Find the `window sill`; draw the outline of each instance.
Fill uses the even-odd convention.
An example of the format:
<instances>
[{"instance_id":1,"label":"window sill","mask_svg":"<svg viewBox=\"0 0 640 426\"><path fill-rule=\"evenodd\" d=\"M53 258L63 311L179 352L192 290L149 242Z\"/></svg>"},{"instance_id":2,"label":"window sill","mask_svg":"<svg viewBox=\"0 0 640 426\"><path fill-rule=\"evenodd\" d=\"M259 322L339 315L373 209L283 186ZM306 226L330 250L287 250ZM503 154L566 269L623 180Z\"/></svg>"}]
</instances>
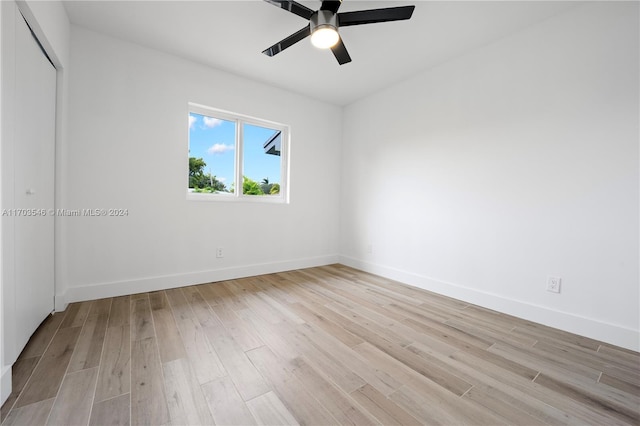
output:
<instances>
[{"instance_id":1,"label":"window sill","mask_svg":"<svg viewBox=\"0 0 640 426\"><path fill-rule=\"evenodd\" d=\"M282 194L277 196L271 195L241 196L237 196L234 194L216 193L198 193L187 191L186 196L187 201L221 202L241 202L254 203L277 204L290 204Z\"/></svg>"}]
</instances>

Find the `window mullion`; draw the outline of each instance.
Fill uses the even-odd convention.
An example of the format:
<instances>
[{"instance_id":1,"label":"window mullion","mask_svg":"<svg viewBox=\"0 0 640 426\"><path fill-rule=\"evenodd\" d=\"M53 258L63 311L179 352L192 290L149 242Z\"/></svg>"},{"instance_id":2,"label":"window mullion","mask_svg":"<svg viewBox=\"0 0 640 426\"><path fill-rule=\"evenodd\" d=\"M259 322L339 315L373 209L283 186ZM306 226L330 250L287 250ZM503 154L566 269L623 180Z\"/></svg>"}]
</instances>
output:
<instances>
[{"instance_id":1,"label":"window mullion","mask_svg":"<svg viewBox=\"0 0 640 426\"><path fill-rule=\"evenodd\" d=\"M238 198L243 196L243 133L243 124L241 120L236 120L236 138L235 142L236 146L236 195Z\"/></svg>"}]
</instances>

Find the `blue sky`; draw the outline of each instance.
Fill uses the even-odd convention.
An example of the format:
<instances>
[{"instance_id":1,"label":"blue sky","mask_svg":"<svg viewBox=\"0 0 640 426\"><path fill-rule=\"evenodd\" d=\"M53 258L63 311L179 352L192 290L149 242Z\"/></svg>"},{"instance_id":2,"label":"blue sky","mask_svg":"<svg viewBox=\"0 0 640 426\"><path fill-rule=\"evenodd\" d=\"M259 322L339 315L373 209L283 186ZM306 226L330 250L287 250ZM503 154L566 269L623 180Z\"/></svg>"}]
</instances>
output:
<instances>
[{"instance_id":1,"label":"blue sky","mask_svg":"<svg viewBox=\"0 0 640 426\"><path fill-rule=\"evenodd\" d=\"M235 123L194 113L189 113L189 157L203 158L206 164L205 173L210 173L215 176L229 188L234 181L235 149ZM255 181L260 182L267 177L270 183L280 183L280 157L264 153L263 144L274 134L276 130L248 124L244 124L243 132L244 136L244 157L243 174Z\"/></svg>"}]
</instances>

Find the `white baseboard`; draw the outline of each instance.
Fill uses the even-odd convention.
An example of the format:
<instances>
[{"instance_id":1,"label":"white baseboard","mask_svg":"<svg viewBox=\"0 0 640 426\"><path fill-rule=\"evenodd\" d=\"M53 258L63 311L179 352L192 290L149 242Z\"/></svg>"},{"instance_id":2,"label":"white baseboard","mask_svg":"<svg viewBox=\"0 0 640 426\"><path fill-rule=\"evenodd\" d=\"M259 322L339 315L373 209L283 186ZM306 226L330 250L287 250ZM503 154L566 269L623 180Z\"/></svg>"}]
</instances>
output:
<instances>
[{"instance_id":1,"label":"white baseboard","mask_svg":"<svg viewBox=\"0 0 640 426\"><path fill-rule=\"evenodd\" d=\"M63 310L67 303L126 295L167 289L247 277L332 264L338 262L338 255L327 255L318 257L298 259L296 260L249 265L188 273L151 277L121 281L96 284L69 288L64 295L56 295L56 310Z\"/></svg>"},{"instance_id":2,"label":"white baseboard","mask_svg":"<svg viewBox=\"0 0 640 426\"><path fill-rule=\"evenodd\" d=\"M11 365L7 366L2 366L0 382L0 401L1 399L0 405L4 404L10 395L12 390L12 366Z\"/></svg>"},{"instance_id":3,"label":"white baseboard","mask_svg":"<svg viewBox=\"0 0 640 426\"><path fill-rule=\"evenodd\" d=\"M339 256L340 263L364 271L426 290L517 317L608 343L635 351L640 351L640 331L592 319L505 297L497 294L493 294L397 269L345 256Z\"/></svg>"}]
</instances>

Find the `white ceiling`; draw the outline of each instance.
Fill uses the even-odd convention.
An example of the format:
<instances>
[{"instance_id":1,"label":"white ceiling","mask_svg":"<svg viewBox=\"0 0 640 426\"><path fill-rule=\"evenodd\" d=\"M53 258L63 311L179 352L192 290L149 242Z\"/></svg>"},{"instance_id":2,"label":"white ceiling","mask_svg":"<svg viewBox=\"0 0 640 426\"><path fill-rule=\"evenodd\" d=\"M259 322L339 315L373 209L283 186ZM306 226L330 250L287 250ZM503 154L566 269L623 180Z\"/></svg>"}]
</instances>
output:
<instances>
[{"instance_id":1,"label":"white ceiling","mask_svg":"<svg viewBox=\"0 0 640 426\"><path fill-rule=\"evenodd\" d=\"M306 25L305 19L262 1L66 1L65 5L70 21L74 24L145 46L153 48L213 67L339 105L345 105L422 71L576 6L577 2L543 1L380 1L344 0L340 12L414 4L416 8L411 20L342 28L340 32L353 61L343 66L338 65L331 52L315 49L307 38L272 58L262 54L263 50ZM319 9L319 1L299 1L313 10Z\"/></svg>"}]
</instances>

